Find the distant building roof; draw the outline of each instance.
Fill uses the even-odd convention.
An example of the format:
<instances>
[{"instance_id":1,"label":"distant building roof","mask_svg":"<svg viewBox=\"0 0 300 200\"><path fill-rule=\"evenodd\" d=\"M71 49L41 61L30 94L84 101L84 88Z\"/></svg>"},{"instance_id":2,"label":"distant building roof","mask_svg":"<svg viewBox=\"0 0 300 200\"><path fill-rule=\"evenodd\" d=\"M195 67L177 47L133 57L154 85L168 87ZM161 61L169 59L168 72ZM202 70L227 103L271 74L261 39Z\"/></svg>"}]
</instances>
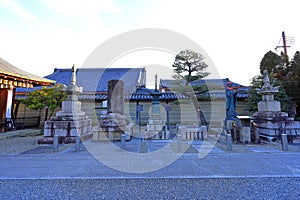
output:
<instances>
[{"instance_id":1,"label":"distant building roof","mask_svg":"<svg viewBox=\"0 0 300 200\"><path fill-rule=\"evenodd\" d=\"M138 101L136 100L152 101L153 99L154 98L150 95L156 90L147 88L141 87L143 88L138 88L135 93L131 94L126 96L125 99L132 100ZM167 92L169 93L161 93L160 97L158 98L163 101L169 100L170 101L171 101L179 99L183 99L187 98L185 96L181 94L177 94L172 92Z\"/></svg>"},{"instance_id":2,"label":"distant building roof","mask_svg":"<svg viewBox=\"0 0 300 200\"><path fill-rule=\"evenodd\" d=\"M202 79L196 80L190 83L190 86L196 86L207 85L207 86L209 90L203 93L198 93L196 94L200 100L202 98L209 99L224 99L225 97L225 89L226 85L230 80L227 78L223 79ZM176 86L184 85L186 82L183 80L167 80L162 79L160 82L161 89L165 90L167 92L172 91L172 88L176 88ZM243 99L247 97L248 93L249 87L247 87L237 83L231 81L235 90L237 90L237 98L239 98Z\"/></svg>"},{"instance_id":3,"label":"distant building roof","mask_svg":"<svg viewBox=\"0 0 300 200\"><path fill-rule=\"evenodd\" d=\"M34 86L37 85L50 85L55 83L55 81L44 78L38 76L24 71L14 66L1 58L0 59L0 78L9 78L16 81L22 81L28 83L29 83ZM15 83L15 86L20 87L25 87L21 84ZM28 85L24 86L27 87L28 87Z\"/></svg>"},{"instance_id":4,"label":"distant building roof","mask_svg":"<svg viewBox=\"0 0 300 200\"><path fill-rule=\"evenodd\" d=\"M141 101L150 101L154 99L151 95L154 91L153 89L145 88L146 82L146 73L145 68L78 68L76 74L76 82L79 87L83 87L83 92L79 97L80 100L101 100L99 101L107 100L108 82L111 80L122 80L124 83L124 91L125 89L124 97L126 100ZM196 94L198 97L208 99L225 99L225 86L229 79L203 79L194 81L190 84L193 86L206 84L212 86L213 89L200 94ZM172 87L174 87L174 83L178 83L178 80L170 80L160 79L160 87L166 90L161 93L160 100L170 100L168 101L187 98L182 94L176 93L176 91L172 91ZM58 69L56 68L52 74L45 77L54 80L58 83L66 85L70 83L72 73L72 69ZM238 91L237 98L246 98L248 93L248 88L233 82L233 87ZM24 92L40 89L40 87L26 89L24 88L17 88L16 98L24 98ZM180 80L179 85L184 83L184 81Z\"/></svg>"},{"instance_id":5,"label":"distant building roof","mask_svg":"<svg viewBox=\"0 0 300 200\"><path fill-rule=\"evenodd\" d=\"M122 80L124 83L124 87L125 93L131 93L135 92L136 88L146 85L145 72L146 74L145 68L78 68L76 72L76 82L79 87L83 87L83 95L104 93L108 91L108 82L111 80ZM72 70L71 68L65 69L59 69L55 68L53 73L45 77L46 78L54 80L58 83L66 85L69 85L71 80ZM18 89L17 92L26 92L26 89ZM39 89L38 87L34 89Z\"/></svg>"},{"instance_id":6,"label":"distant building roof","mask_svg":"<svg viewBox=\"0 0 300 200\"><path fill-rule=\"evenodd\" d=\"M212 87L214 86L219 87L221 88L226 86L227 82L229 82L230 80L227 78L223 79L199 79L191 82L190 84L191 86L202 85L208 85ZM179 80L161 79L160 82L161 87L165 89L175 87L173 86L180 85L184 85L186 82L183 80ZM238 89L236 88L244 87L246 87L242 85L231 81L232 83L233 83L233 88Z\"/></svg>"}]
</instances>

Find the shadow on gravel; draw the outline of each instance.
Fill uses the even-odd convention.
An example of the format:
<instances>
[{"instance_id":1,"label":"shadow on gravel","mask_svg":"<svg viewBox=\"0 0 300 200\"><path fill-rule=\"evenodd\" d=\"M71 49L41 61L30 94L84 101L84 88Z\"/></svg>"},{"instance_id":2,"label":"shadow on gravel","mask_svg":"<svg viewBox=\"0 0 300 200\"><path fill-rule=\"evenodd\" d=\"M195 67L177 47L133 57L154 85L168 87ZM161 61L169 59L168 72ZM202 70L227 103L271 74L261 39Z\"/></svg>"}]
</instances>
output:
<instances>
[{"instance_id":1,"label":"shadow on gravel","mask_svg":"<svg viewBox=\"0 0 300 200\"><path fill-rule=\"evenodd\" d=\"M43 145L39 146L33 149L26 151L20 154L53 154L54 152L54 150L53 145ZM75 145L62 145L60 146L59 147L59 152L61 152Z\"/></svg>"}]
</instances>

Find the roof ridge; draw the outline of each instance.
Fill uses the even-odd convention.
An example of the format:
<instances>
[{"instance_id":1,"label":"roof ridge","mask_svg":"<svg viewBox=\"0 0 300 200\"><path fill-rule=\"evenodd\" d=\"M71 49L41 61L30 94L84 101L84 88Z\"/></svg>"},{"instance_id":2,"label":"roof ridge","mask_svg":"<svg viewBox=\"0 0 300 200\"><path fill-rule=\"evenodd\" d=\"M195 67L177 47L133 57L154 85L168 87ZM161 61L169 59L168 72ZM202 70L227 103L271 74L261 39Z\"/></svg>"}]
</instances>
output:
<instances>
[{"instance_id":1,"label":"roof ridge","mask_svg":"<svg viewBox=\"0 0 300 200\"><path fill-rule=\"evenodd\" d=\"M38 76L25 71L21 69L16 67L5 60L1 58L0 59L0 73L10 76L12 76L18 78L27 79L33 81L48 83L55 83L55 81Z\"/></svg>"}]
</instances>

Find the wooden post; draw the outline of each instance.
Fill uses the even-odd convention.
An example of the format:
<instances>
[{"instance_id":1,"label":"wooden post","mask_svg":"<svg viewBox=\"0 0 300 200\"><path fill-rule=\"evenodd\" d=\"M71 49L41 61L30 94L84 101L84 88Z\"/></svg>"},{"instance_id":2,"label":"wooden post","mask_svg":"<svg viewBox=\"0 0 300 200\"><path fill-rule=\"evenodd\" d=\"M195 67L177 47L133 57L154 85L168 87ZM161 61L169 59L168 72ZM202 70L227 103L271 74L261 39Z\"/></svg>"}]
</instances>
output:
<instances>
[{"instance_id":1,"label":"wooden post","mask_svg":"<svg viewBox=\"0 0 300 200\"><path fill-rule=\"evenodd\" d=\"M284 55L287 56L287 49L286 42L285 33L283 30L282 34L283 44L284 51Z\"/></svg>"}]
</instances>

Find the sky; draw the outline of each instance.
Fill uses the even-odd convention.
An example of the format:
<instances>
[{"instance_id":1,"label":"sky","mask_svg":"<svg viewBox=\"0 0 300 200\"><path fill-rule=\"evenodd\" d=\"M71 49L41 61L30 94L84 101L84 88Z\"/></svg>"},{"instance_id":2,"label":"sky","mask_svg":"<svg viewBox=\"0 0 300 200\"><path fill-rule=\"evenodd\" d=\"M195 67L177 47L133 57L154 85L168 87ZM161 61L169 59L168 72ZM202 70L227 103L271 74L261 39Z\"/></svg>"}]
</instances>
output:
<instances>
[{"instance_id":1,"label":"sky","mask_svg":"<svg viewBox=\"0 0 300 200\"><path fill-rule=\"evenodd\" d=\"M300 37L298 0L292 0L210 0L79 0L0 0L0 57L17 67L31 73L41 76L45 76L51 74L55 68L71 68L74 63L76 67L82 67L89 55L100 45L115 36L132 30L148 28L164 29L176 32L189 38L201 46L210 60L208 70L215 68L220 78L228 78L232 81L249 86L251 78L259 74L259 64L265 53L271 50L279 54L282 49L275 51L275 47L280 43L281 34L284 30L287 37L293 37L295 41L288 50L288 55L292 58L295 52L300 49L299 43ZM160 51L146 50L134 53L130 53L113 61L110 67L142 67L147 66L147 76L154 76L149 72L158 73L158 78L170 78L164 73L160 73L161 68L151 68L151 66L161 66L172 73L171 67L174 61L175 54ZM108 67L106 66L90 66L94 67ZM213 75L207 78L217 78Z\"/></svg>"}]
</instances>

